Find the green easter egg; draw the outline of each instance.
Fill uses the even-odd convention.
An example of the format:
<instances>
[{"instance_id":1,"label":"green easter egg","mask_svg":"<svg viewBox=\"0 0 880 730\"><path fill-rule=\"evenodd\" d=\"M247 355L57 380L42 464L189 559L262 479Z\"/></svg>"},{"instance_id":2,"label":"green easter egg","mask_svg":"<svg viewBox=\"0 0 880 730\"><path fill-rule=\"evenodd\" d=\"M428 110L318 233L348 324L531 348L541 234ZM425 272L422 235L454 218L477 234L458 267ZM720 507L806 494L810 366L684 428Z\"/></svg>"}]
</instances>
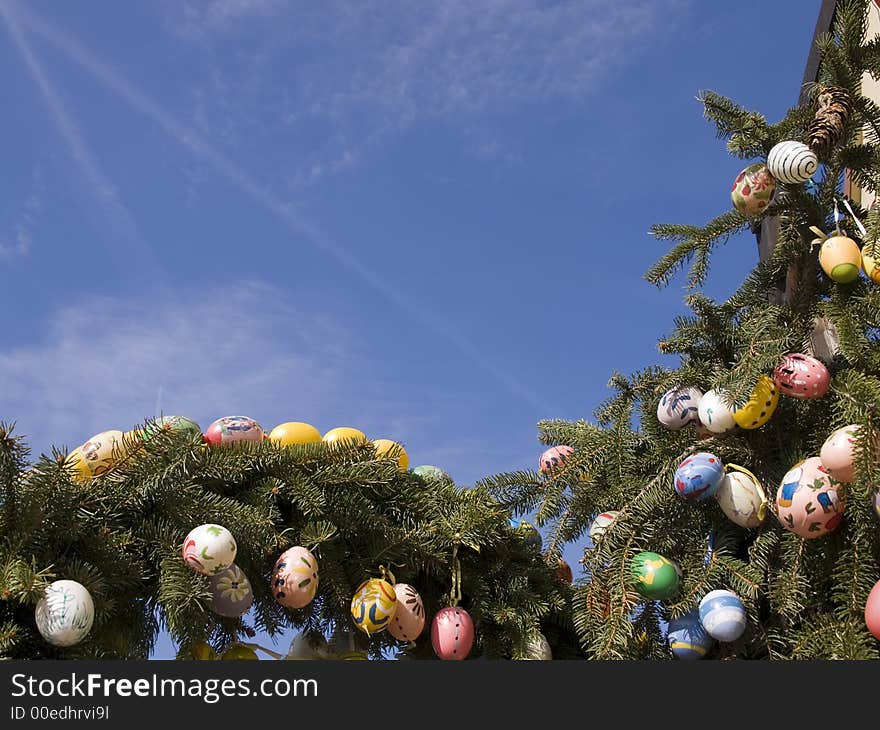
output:
<instances>
[{"instance_id":1,"label":"green easter egg","mask_svg":"<svg viewBox=\"0 0 880 730\"><path fill-rule=\"evenodd\" d=\"M633 583L637 591L646 598L653 599L667 599L673 597L678 591L680 580L680 576L674 565L668 559L656 553L647 551L636 554L631 561L631 574Z\"/></svg>"}]
</instances>

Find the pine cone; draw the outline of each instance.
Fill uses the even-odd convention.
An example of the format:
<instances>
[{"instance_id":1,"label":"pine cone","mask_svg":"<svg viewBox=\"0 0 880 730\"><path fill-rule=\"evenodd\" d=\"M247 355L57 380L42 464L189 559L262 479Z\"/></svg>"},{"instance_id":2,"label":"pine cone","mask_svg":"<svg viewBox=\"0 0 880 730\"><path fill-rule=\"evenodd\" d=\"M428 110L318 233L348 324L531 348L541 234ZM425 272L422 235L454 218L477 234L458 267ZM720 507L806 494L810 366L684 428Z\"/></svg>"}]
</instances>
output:
<instances>
[{"instance_id":1,"label":"pine cone","mask_svg":"<svg viewBox=\"0 0 880 730\"><path fill-rule=\"evenodd\" d=\"M852 101L850 95L845 89L838 87L825 87L817 94L816 101L817 109L812 122L808 130L808 145L813 152L821 155L837 145L841 139L852 108Z\"/></svg>"}]
</instances>

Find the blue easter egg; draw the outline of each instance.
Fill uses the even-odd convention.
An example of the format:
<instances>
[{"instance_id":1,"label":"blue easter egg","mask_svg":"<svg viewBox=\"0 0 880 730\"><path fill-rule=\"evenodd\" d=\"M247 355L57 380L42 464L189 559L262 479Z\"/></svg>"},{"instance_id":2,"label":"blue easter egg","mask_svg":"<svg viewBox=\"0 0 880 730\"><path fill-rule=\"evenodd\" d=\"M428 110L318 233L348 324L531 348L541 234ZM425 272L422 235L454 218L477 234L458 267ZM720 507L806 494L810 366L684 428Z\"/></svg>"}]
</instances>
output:
<instances>
[{"instance_id":1,"label":"blue easter egg","mask_svg":"<svg viewBox=\"0 0 880 730\"><path fill-rule=\"evenodd\" d=\"M702 659L712 647L714 640L707 632L701 623L698 612L694 610L687 614L668 623L667 639L672 653L678 658L684 660Z\"/></svg>"},{"instance_id":2,"label":"blue easter egg","mask_svg":"<svg viewBox=\"0 0 880 730\"><path fill-rule=\"evenodd\" d=\"M680 464L675 473L674 480L676 491L687 500L702 501L712 497L718 489L724 477L724 465L720 458L711 453L699 452L687 458Z\"/></svg>"},{"instance_id":3,"label":"blue easter egg","mask_svg":"<svg viewBox=\"0 0 880 730\"><path fill-rule=\"evenodd\" d=\"M720 641L729 642L737 640L744 632L747 620L746 610L742 602L736 594L728 590L715 590L704 596L699 605L699 613L700 621L708 634Z\"/></svg>"}]
</instances>

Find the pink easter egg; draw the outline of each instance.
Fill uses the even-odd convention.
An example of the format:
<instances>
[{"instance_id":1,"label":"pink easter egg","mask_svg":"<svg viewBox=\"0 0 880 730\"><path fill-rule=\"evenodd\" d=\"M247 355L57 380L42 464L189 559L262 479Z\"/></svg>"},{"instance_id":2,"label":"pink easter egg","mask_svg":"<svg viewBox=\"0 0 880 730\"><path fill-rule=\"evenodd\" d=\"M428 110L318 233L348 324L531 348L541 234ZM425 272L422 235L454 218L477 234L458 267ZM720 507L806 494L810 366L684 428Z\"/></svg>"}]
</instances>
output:
<instances>
[{"instance_id":1,"label":"pink easter egg","mask_svg":"<svg viewBox=\"0 0 880 730\"><path fill-rule=\"evenodd\" d=\"M295 546L284 552L278 559L274 567L271 583L272 594L278 603L288 608L302 608L312 601L315 595L319 581L317 561L310 551L300 546Z\"/></svg>"},{"instance_id":2,"label":"pink easter egg","mask_svg":"<svg viewBox=\"0 0 880 730\"><path fill-rule=\"evenodd\" d=\"M783 357L782 362L774 369L774 381L781 392L796 399L804 400L822 398L826 393L830 383L830 374L824 364L815 358L801 353L789 353Z\"/></svg>"},{"instance_id":3,"label":"pink easter egg","mask_svg":"<svg viewBox=\"0 0 880 730\"><path fill-rule=\"evenodd\" d=\"M542 473L546 474L550 474L562 465L568 456L570 456L574 451L572 447L565 445L551 447L543 452L539 460L539 467Z\"/></svg>"},{"instance_id":4,"label":"pink easter egg","mask_svg":"<svg viewBox=\"0 0 880 730\"><path fill-rule=\"evenodd\" d=\"M432 624L431 635L432 645L437 656L444 660L464 660L472 648L474 637L474 626L471 618L467 611L460 607L455 606L441 609L434 617Z\"/></svg>"},{"instance_id":5,"label":"pink easter egg","mask_svg":"<svg viewBox=\"0 0 880 730\"><path fill-rule=\"evenodd\" d=\"M264 437L263 428L254 420L245 416L228 416L215 420L204 433L205 442L213 446L235 442L262 442Z\"/></svg>"},{"instance_id":6,"label":"pink easter egg","mask_svg":"<svg viewBox=\"0 0 880 730\"><path fill-rule=\"evenodd\" d=\"M843 521L844 505L843 495L838 492L840 485L828 473L818 457L811 457L793 466L783 478L777 493L776 501L779 520L785 528L804 538L809 539L820 537L834 530Z\"/></svg>"},{"instance_id":7,"label":"pink easter egg","mask_svg":"<svg viewBox=\"0 0 880 730\"><path fill-rule=\"evenodd\" d=\"M868 630L876 639L880 640L880 581L878 581L869 593L865 608L865 620Z\"/></svg>"},{"instance_id":8,"label":"pink easter egg","mask_svg":"<svg viewBox=\"0 0 880 730\"><path fill-rule=\"evenodd\" d=\"M854 476L854 454L853 449L860 427L856 425L849 425L833 432L824 443L820 452L821 463L833 478L841 482L851 482Z\"/></svg>"},{"instance_id":9,"label":"pink easter egg","mask_svg":"<svg viewBox=\"0 0 880 730\"><path fill-rule=\"evenodd\" d=\"M400 641L413 642L421 633L425 624L425 612L423 602L420 596L413 586L403 583L397 583L394 588L396 596L397 607L391 620L387 627L389 633Z\"/></svg>"}]
</instances>

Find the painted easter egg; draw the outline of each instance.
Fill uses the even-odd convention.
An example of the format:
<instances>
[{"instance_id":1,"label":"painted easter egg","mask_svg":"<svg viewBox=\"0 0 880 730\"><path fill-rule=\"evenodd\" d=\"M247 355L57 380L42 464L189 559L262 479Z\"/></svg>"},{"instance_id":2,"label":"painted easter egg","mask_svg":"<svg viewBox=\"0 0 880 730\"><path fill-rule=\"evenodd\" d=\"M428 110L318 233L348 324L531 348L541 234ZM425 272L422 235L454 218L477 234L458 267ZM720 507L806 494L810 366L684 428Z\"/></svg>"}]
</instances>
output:
<instances>
[{"instance_id":1,"label":"painted easter egg","mask_svg":"<svg viewBox=\"0 0 880 730\"><path fill-rule=\"evenodd\" d=\"M168 416L163 416L147 423L144 428L138 431L144 440L149 440L156 432L165 432L186 433L191 436L201 436L202 432L199 424L191 419L181 416L172 415Z\"/></svg>"},{"instance_id":2,"label":"painted easter egg","mask_svg":"<svg viewBox=\"0 0 880 730\"><path fill-rule=\"evenodd\" d=\"M779 391L770 376L761 376L758 381L748 401L741 407L734 406L731 410L736 424L744 429L753 429L762 426L771 418L778 404L779 398Z\"/></svg>"},{"instance_id":3,"label":"painted easter egg","mask_svg":"<svg viewBox=\"0 0 880 730\"><path fill-rule=\"evenodd\" d=\"M539 459L539 467L541 472L548 475L552 474L557 471L574 451L572 447L565 445L560 445L549 448L543 452Z\"/></svg>"},{"instance_id":4,"label":"painted easter egg","mask_svg":"<svg viewBox=\"0 0 880 730\"><path fill-rule=\"evenodd\" d=\"M592 522L589 528L589 537L594 543L605 534L607 530L620 514L618 510L611 510L599 514Z\"/></svg>"},{"instance_id":5,"label":"painted easter egg","mask_svg":"<svg viewBox=\"0 0 880 730\"><path fill-rule=\"evenodd\" d=\"M351 604L351 614L357 627L368 634L378 633L385 630L396 613L397 605L397 596L393 586L388 582L379 578L372 578L361 583L355 591Z\"/></svg>"},{"instance_id":6,"label":"painted easter egg","mask_svg":"<svg viewBox=\"0 0 880 730\"><path fill-rule=\"evenodd\" d=\"M650 599L667 599L672 597L677 593L680 582L680 576L678 571L671 561L656 553L648 551L644 551L635 555L631 562L631 576L634 587L643 596Z\"/></svg>"},{"instance_id":7,"label":"painted easter egg","mask_svg":"<svg viewBox=\"0 0 880 730\"><path fill-rule=\"evenodd\" d=\"M800 353L790 353L785 355L782 361L774 370L774 382L781 392L793 398L803 400L822 398L827 392L830 382L830 375L828 370L822 362L811 356Z\"/></svg>"},{"instance_id":8,"label":"painted easter egg","mask_svg":"<svg viewBox=\"0 0 880 730\"><path fill-rule=\"evenodd\" d=\"M818 457L811 457L798 463L784 476L777 492L776 501L779 520L785 528L807 539L818 538L834 530L843 521L844 501L838 491L838 482L832 479Z\"/></svg>"},{"instance_id":9,"label":"painted easter egg","mask_svg":"<svg viewBox=\"0 0 880 730\"><path fill-rule=\"evenodd\" d=\"M246 416L227 416L215 420L204 433L205 440L209 445L216 446L239 442L262 442L264 438L264 431L258 422Z\"/></svg>"},{"instance_id":10,"label":"painted easter egg","mask_svg":"<svg viewBox=\"0 0 880 730\"><path fill-rule=\"evenodd\" d=\"M372 442L375 450L377 459L384 459L388 458L397 460L398 465L398 469L403 472L407 471L409 463L408 455L401 444L388 439L377 439Z\"/></svg>"},{"instance_id":11,"label":"painted easter egg","mask_svg":"<svg viewBox=\"0 0 880 730\"><path fill-rule=\"evenodd\" d=\"M546 637L541 632L537 632L527 640L520 660L534 660L545 661L552 660L552 649Z\"/></svg>"},{"instance_id":12,"label":"painted easter egg","mask_svg":"<svg viewBox=\"0 0 880 730\"><path fill-rule=\"evenodd\" d=\"M211 645L204 641L196 641L182 645L179 649L176 655L176 659L184 661L195 660L201 661L218 659L217 654Z\"/></svg>"},{"instance_id":13,"label":"painted easter egg","mask_svg":"<svg viewBox=\"0 0 880 730\"><path fill-rule=\"evenodd\" d=\"M835 282L844 284L853 282L858 278L862 261L861 251L855 241L847 236L836 235L828 238L822 243L819 253L819 262L824 272Z\"/></svg>"},{"instance_id":14,"label":"painted easter egg","mask_svg":"<svg viewBox=\"0 0 880 730\"><path fill-rule=\"evenodd\" d=\"M403 583L398 583L394 585L397 607L388 626L389 633L395 638L401 641L413 642L421 634L425 626L426 616L423 602L419 594L413 586Z\"/></svg>"},{"instance_id":15,"label":"painted easter egg","mask_svg":"<svg viewBox=\"0 0 880 730\"><path fill-rule=\"evenodd\" d=\"M683 460L677 469L674 476L674 483L677 493L686 499L696 501L702 501L713 496L719 487L724 475L724 465L719 457L707 452L699 452Z\"/></svg>"},{"instance_id":16,"label":"painted easter egg","mask_svg":"<svg viewBox=\"0 0 880 730\"><path fill-rule=\"evenodd\" d=\"M822 465L832 478L839 482L849 483L855 477L854 449L860 426L852 424L836 430L826 439L820 451L820 458Z\"/></svg>"},{"instance_id":17,"label":"painted easter egg","mask_svg":"<svg viewBox=\"0 0 880 730\"><path fill-rule=\"evenodd\" d=\"M315 427L307 423L301 422L285 422L278 425L272 429L268 436L270 440L281 446L297 445L311 443L317 443L322 441L322 435Z\"/></svg>"},{"instance_id":18,"label":"painted easter egg","mask_svg":"<svg viewBox=\"0 0 880 730\"><path fill-rule=\"evenodd\" d=\"M108 430L95 435L69 454L68 461L74 468L74 478L81 483L85 483L112 470L125 456L124 433L118 430Z\"/></svg>"},{"instance_id":19,"label":"painted easter egg","mask_svg":"<svg viewBox=\"0 0 880 730\"><path fill-rule=\"evenodd\" d=\"M323 435L322 440L326 443L331 444L341 442L349 442L354 441L360 444L366 444L368 440L365 434L361 431L355 428L349 427L336 427L328 431Z\"/></svg>"},{"instance_id":20,"label":"painted easter egg","mask_svg":"<svg viewBox=\"0 0 880 730\"><path fill-rule=\"evenodd\" d=\"M203 524L193 529L186 537L182 546L183 559L187 566L194 571L208 576L215 575L230 567L234 562L237 551L236 541L230 531L224 527L214 524Z\"/></svg>"},{"instance_id":21,"label":"painted easter egg","mask_svg":"<svg viewBox=\"0 0 880 730\"><path fill-rule=\"evenodd\" d=\"M862 268L869 279L875 283L880 284L880 245L869 243L862 248L861 255Z\"/></svg>"},{"instance_id":22,"label":"painted easter egg","mask_svg":"<svg viewBox=\"0 0 880 730\"><path fill-rule=\"evenodd\" d=\"M714 496L722 510L731 521L745 528L755 528L762 524L766 516L767 500L763 487L755 476L743 468L729 463L726 467L726 473L719 486Z\"/></svg>"},{"instance_id":23,"label":"painted easter egg","mask_svg":"<svg viewBox=\"0 0 880 730\"><path fill-rule=\"evenodd\" d=\"M790 140L778 143L770 150L767 160L767 166L770 173L777 181L790 184L802 183L812 178L818 168L819 161L817 155L806 145L797 141Z\"/></svg>"},{"instance_id":24,"label":"painted easter egg","mask_svg":"<svg viewBox=\"0 0 880 730\"><path fill-rule=\"evenodd\" d=\"M703 394L699 389L692 387L677 387L669 390L661 397L657 407L657 418L664 427L673 430L678 430L691 423L699 421L699 404Z\"/></svg>"},{"instance_id":25,"label":"painted easter egg","mask_svg":"<svg viewBox=\"0 0 880 730\"><path fill-rule=\"evenodd\" d=\"M868 597L865 608L865 619L866 625L869 631L876 639L880 640L880 581L878 581L871 590Z\"/></svg>"},{"instance_id":26,"label":"painted easter egg","mask_svg":"<svg viewBox=\"0 0 880 730\"><path fill-rule=\"evenodd\" d=\"M755 163L743 169L735 179L731 193L731 199L735 208L744 215L751 216L762 213L770 203L776 188L776 183L765 164L761 163Z\"/></svg>"},{"instance_id":27,"label":"painted easter egg","mask_svg":"<svg viewBox=\"0 0 880 730\"><path fill-rule=\"evenodd\" d=\"M47 586L42 597L38 602L35 609L35 620L38 631L47 642L58 647L69 647L81 643L92 629L95 613L94 603L90 592L81 584L72 580L57 580Z\"/></svg>"},{"instance_id":28,"label":"painted easter egg","mask_svg":"<svg viewBox=\"0 0 880 730\"><path fill-rule=\"evenodd\" d=\"M279 604L288 608L299 609L307 605L314 599L319 583L318 563L314 555L308 550L301 546L294 546L285 551L277 560L274 567L271 582L272 595Z\"/></svg>"},{"instance_id":29,"label":"painted easter egg","mask_svg":"<svg viewBox=\"0 0 880 730\"><path fill-rule=\"evenodd\" d=\"M233 643L220 657L221 660L259 660L258 656L253 648L237 643Z\"/></svg>"},{"instance_id":30,"label":"painted easter egg","mask_svg":"<svg viewBox=\"0 0 880 730\"><path fill-rule=\"evenodd\" d=\"M669 621L667 633L667 641L674 656L683 660L692 660L704 658L714 644L714 639L707 632L701 623L698 610L694 610L683 616Z\"/></svg>"},{"instance_id":31,"label":"painted easter egg","mask_svg":"<svg viewBox=\"0 0 880 730\"><path fill-rule=\"evenodd\" d=\"M416 467L411 471L416 475L427 481L440 481L453 482L453 480L447 472L440 468L432 465L421 465Z\"/></svg>"},{"instance_id":32,"label":"painted easter egg","mask_svg":"<svg viewBox=\"0 0 880 730\"><path fill-rule=\"evenodd\" d=\"M699 403L698 412L700 423L709 431L714 434L721 434L736 428L736 422L733 417L731 406L727 404L720 393L712 389L704 394Z\"/></svg>"},{"instance_id":33,"label":"painted easter egg","mask_svg":"<svg viewBox=\"0 0 880 730\"><path fill-rule=\"evenodd\" d=\"M214 612L222 616L233 618L243 616L250 609L254 598L251 585L247 577L237 565L234 564L210 578L210 586L212 599L211 607Z\"/></svg>"},{"instance_id":34,"label":"painted easter egg","mask_svg":"<svg viewBox=\"0 0 880 730\"><path fill-rule=\"evenodd\" d=\"M464 660L471 650L474 639L474 623L466 610L457 606L443 608L435 614L432 622L431 635L432 645L436 655L443 660Z\"/></svg>"},{"instance_id":35,"label":"painted easter egg","mask_svg":"<svg viewBox=\"0 0 880 730\"><path fill-rule=\"evenodd\" d=\"M540 550L542 547L542 538L539 532L535 526L525 520L511 519L509 523L513 530L520 535L526 544L534 547Z\"/></svg>"},{"instance_id":36,"label":"painted easter egg","mask_svg":"<svg viewBox=\"0 0 880 730\"><path fill-rule=\"evenodd\" d=\"M747 616L745 608L739 597L730 590L713 590L700 601L699 608L699 614L700 622L711 637L723 642L732 642L739 638L744 632L747 621Z\"/></svg>"}]
</instances>

